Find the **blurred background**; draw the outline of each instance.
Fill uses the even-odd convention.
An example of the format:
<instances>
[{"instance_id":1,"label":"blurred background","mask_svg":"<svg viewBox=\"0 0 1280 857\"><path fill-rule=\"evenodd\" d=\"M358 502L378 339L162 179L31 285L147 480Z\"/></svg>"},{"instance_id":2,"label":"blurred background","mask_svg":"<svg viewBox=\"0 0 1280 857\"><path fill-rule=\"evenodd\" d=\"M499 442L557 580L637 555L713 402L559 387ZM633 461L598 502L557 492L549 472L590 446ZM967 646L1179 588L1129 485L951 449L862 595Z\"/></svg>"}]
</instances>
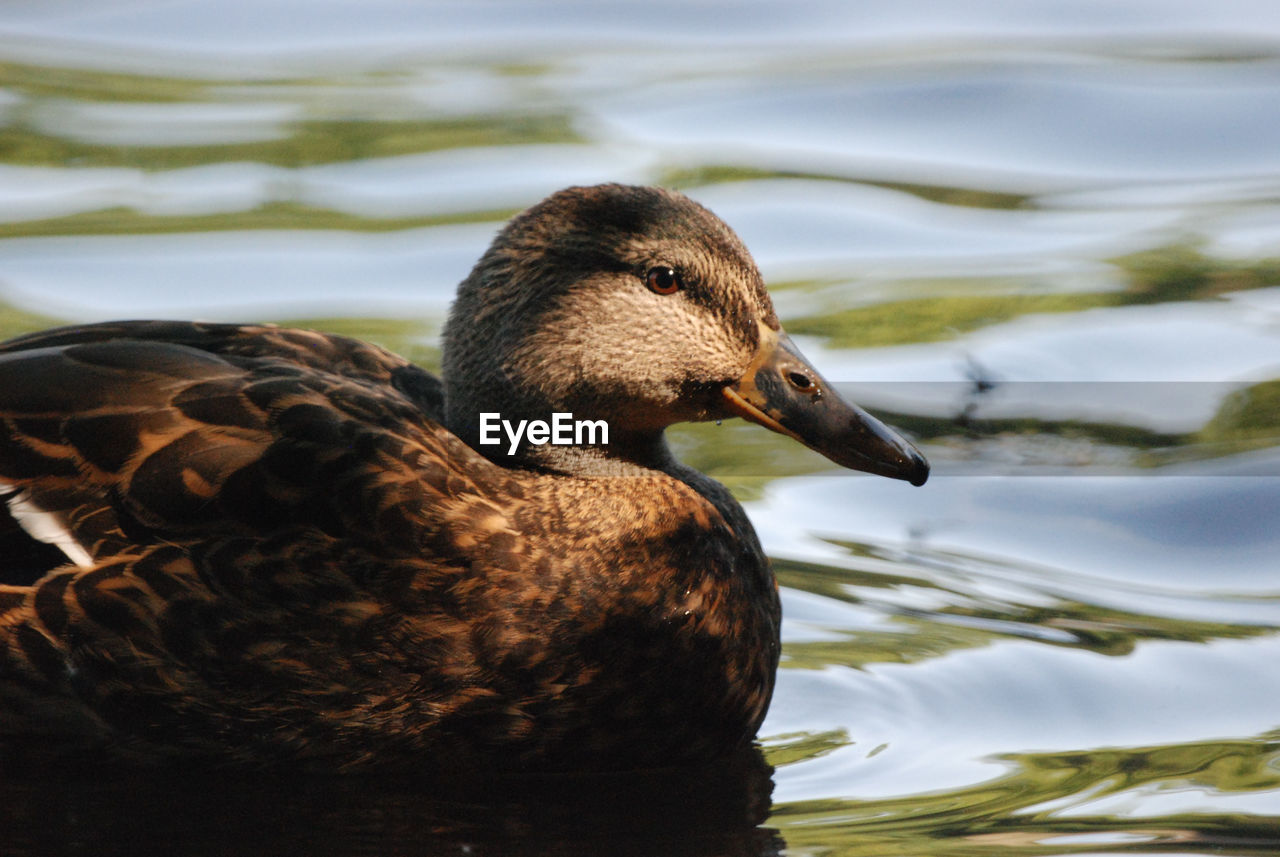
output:
<instances>
[{"instance_id":1,"label":"blurred background","mask_svg":"<svg viewBox=\"0 0 1280 857\"><path fill-rule=\"evenodd\" d=\"M666 839L658 852L835 854L1276 854L1280 843L1280 6L1271 1L1097 0L631 2L364 0L8 0L0 9L0 334L121 317L291 322L375 340L432 368L452 292L504 219L564 185L617 181L675 186L712 208L740 233L762 268L785 326L830 380L920 440L937 474L923 489L833 470L824 459L751 425L692 426L672 434L683 458L727 483L747 505L784 586L784 666L762 744L775 770L772 812L759 835ZM325 840L332 852L370 853L387 844L368 817ZM32 811L11 846L31 854L52 846L42 812ZM10 806L48 807L37 783ZM592 852L563 830L549 850ZM433 834L410 824L406 836L421 848Z\"/></svg>"}]
</instances>

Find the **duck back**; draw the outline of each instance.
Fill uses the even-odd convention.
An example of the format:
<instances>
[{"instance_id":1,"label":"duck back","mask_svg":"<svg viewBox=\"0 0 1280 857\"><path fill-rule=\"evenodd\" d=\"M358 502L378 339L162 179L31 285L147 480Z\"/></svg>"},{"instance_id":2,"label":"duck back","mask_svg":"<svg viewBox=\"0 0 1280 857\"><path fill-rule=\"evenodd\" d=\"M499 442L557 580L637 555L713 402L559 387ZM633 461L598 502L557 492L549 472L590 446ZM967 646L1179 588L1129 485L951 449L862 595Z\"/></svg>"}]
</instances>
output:
<instances>
[{"instance_id":1,"label":"duck back","mask_svg":"<svg viewBox=\"0 0 1280 857\"><path fill-rule=\"evenodd\" d=\"M21 545L0 575L0 733L49 735L134 756L268 764L287 762L346 768L378 766L612 769L676 764L713 758L751 741L768 705L778 654L778 599L771 573L744 513L719 485L691 471L586 478L504 468L480 456L440 425L441 385L434 377L379 348L339 337L276 328L158 322L88 326L49 332L0 345L0 476L9 515L0 536Z\"/></svg>"}]
</instances>

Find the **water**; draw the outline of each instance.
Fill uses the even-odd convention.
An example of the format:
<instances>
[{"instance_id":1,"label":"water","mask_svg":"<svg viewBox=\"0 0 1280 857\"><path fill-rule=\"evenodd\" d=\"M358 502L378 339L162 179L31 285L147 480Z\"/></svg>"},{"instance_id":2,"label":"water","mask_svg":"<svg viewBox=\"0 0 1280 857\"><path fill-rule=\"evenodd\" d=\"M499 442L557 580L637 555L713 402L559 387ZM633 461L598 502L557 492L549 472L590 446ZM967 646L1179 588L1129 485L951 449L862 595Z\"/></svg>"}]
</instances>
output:
<instances>
[{"instance_id":1,"label":"water","mask_svg":"<svg viewBox=\"0 0 1280 857\"><path fill-rule=\"evenodd\" d=\"M676 774L654 783L515 783L499 797L397 782L154 779L133 774L7 770L0 822L10 854L109 852L263 853L305 847L316 853L1010 854L1271 854L1280 850L1280 14L1272 2L831 2L677 3L125 2L13 1L0 10L0 290L5 334L67 321L146 317L297 321L376 339L431 366L451 292L504 218L562 185L616 180L676 185L713 208L738 230L764 270L784 322L829 378L921 439L937 475L924 489L841 472L783 438L734 422L681 429L673 438L685 459L722 479L745 501L784 584L784 669L761 741L772 779L745 762L731 773Z\"/></svg>"}]
</instances>

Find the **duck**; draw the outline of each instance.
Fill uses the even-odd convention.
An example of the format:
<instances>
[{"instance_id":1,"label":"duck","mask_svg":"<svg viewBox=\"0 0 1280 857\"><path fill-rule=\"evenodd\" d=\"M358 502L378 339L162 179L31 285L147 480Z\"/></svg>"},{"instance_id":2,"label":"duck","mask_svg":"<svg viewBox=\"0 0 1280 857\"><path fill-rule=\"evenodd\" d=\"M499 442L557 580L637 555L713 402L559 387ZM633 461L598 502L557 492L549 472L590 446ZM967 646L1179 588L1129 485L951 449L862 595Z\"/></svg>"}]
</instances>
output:
<instances>
[{"instance_id":1,"label":"duck","mask_svg":"<svg viewBox=\"0 0 1280 857\"><path fill-rule=\"evenodd\" d=\"M0 345L0 738L137 760L267 768L618 771L701 763L751 746L770 704L780 652L780 604L776 580L747 515L725 487L675 459L663 432L675 423L743 418L798 441L844 467L923 485L929 464L910 441L837 393L783 332L758 269L739 237L711 211L674 190L613 184L560 190L507 222L460 286L443 331L439 377L378 346L338 335L259 324L141 321L83 324L21 336Z\"/></svg>"}]
</instances>

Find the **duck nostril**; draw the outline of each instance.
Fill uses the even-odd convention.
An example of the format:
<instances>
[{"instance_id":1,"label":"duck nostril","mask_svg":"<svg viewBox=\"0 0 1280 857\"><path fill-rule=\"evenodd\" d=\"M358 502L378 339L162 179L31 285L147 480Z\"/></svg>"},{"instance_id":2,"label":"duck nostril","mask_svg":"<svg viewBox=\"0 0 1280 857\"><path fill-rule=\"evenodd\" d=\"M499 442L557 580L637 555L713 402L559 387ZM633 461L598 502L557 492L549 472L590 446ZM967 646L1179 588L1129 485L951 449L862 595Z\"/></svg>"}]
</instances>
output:
<instances>
[{"instance_id":1,"label":"duck nostril","mask_svg":"<svg viewBox=\"0 0 1280 857\"><path fill-rule=\"evenodd\" d=\"M798 371L792 371L787 374L787 378L792 385L797 389L806 392L814 388L814 383L810 377Z\"/></svg>"}]
</instances>

